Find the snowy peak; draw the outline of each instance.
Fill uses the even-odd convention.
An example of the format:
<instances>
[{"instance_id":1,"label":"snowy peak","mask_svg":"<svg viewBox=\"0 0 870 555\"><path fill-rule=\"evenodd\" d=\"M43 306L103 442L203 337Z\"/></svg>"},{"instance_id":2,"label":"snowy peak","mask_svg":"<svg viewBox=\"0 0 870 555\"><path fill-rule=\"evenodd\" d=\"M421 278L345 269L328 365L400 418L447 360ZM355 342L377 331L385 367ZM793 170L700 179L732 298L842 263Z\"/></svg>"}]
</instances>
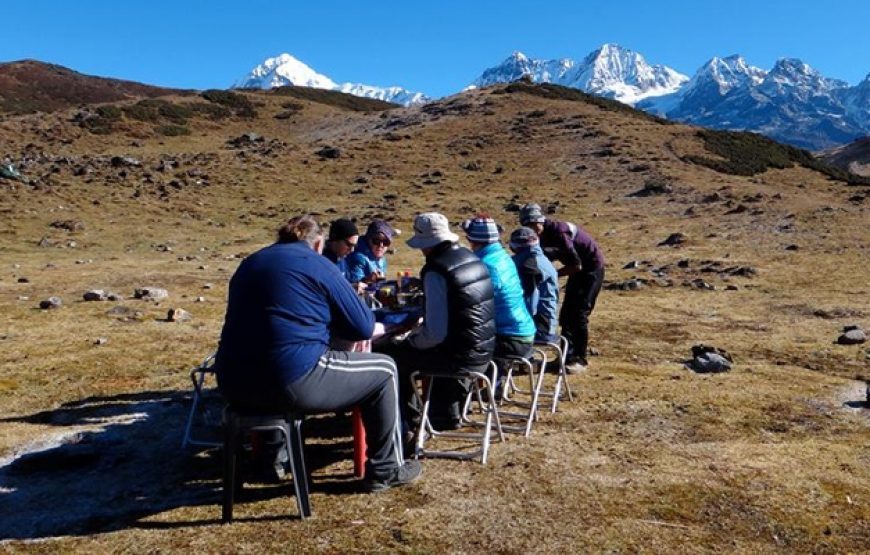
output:
<instances>
[{"instance_id":1,"label":"snowy peak","mask_svg":"<svg viewBox=\"0 0 870 555\"><path fill-rule=\"evenodd\" d=\"M749 65L742 56L736 54L724 58L714 57L703 65L695 74L686 86L686 91L709 84L714 84L721 96L736 88L758 85L762 82L767 72L759 68Z\"/></svg>"},{"instance_id":2,"label":"snowy peak","mask_svg":"<svg viewBox=\"0 0 870 555\"><path fill-rule=\"evenodd\" d=\"M235 85L236 88L251 88L268 89L276 87L289 85L334 90L366 98L371 98L404 105L422 104L431 100L426 95L399 87L380 87L363 84L351 83L338 84L328 77L318 73L308 66L289 54L285 53L278 56L266 59L263 63L257 66L246 76Z\"/></svg>"},{"instance_id":3,"label":"snowy peak","mask_svg":"<svg viewBox=\"0 0 870 555\"><path fill-rule=\"evenodd\" d=\"M281 86L291 85L327 89L332 89L337 86L331 79L318 73L302 62L287 53L278 56L266 59L263 63L254 68L247 76L236 85L237 88L257 88L266 89Z\"/></svg>"},{"instance_id":4,"label":"snowy peak","mask_svg":"<svg viewBox=\"0 0 870 555\"><path fill-rule=\"evenodd\" d=\"M643 98L673 93L689 78L663 65L650 65L639 53L615 44L605 44L588 55L577 67L571 77L572 85L585 91L610 97L632 105Z\"/></svg>"},{"instance_id":5,"label":"snowy peak","mask_svg":"<svg viewBox=\"0 0 870 555\"><path fill-rule=\"evenodd\" d=\"M771 83L780 88L792 87L809 88L819 91L829 91L835 89L848 87L848 84L842 81L827 78L810 66L799 59L789 58L784 58L778 60L767 76L766 82Z\"/></svg>"},{"instance_id":6,"label":"snowy peak","mask_svg":"<svg viewBox=\"0 0 870 555\"><path fill-rule=\"evenodd\" d=\"M645 97L665 94L676 91L688 78L667 67L647 64L640 54L614 44L605 44L588 55L579 63L567 58L548 60L532 59L520 52L515 52L500 64L485 71L472 85L479 87L508 82L527 77L536 82L554 83L613 98L631 104Z\"/></svg>"},{"instance_id":7,"label":"snowy peak","mask_svg":"<svg viewBox=\"0 0 870 555\"><path fill-rule=\"evenodd\" d=\"M570 59L548 60L537 60L531 59L521 52L516 51L497 66L487 69L472 85L476 87L483 87L499 83L504 83L514 81L524 77L529 77L534 82L558 82L575 63Z\"/></svg>"}]
</instances>

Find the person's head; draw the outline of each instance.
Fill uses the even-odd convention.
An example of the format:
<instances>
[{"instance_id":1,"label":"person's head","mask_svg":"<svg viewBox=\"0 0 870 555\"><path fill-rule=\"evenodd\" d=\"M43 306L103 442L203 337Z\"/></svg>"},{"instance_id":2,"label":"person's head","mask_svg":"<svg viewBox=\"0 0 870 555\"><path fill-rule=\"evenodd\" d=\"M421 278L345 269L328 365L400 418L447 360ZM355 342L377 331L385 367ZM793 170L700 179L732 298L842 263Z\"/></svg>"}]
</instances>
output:
<instances>
[{"instance_id":1,"label":"person's head","mask_svg":"<svg viewBox=\"0 0 870 555\"><path fill-rule=\"evenodd\" d=\"M340 258L344 257L354 250L359 239L359 232L355 224L350 219L342 218L334 221L330 224L327 242L327 247Z\"/></svg>"},{"instance_id":2,"label":"person's head","mask_svg":"<svg viewBox=\"0 0 870 555\"><path fill-rule=\"evenodd\" d=\"M527 227L535 231L538 236L543 232L544 227L544 223L546 219L539 204L534 203L530 203L522 206L519 213L520 225Z\"/></svg>"},{"instance_id":3,"label":"person's head","mask_svg":"<svg viewBox=\"0 0 870 555\"><path fill-rule=\"evenodd\" d=\"M490 244L498 242L501 229L492 218L485 214L481 214L473 219L464 221L462 227L465 232L466 238L472 246L472 250L477 250Z\"/></svg>"},{"instance_id":4,"label":"person's head","mask_svg":"<svg viewBox=\"0 0 870 555\"><path fill-rule=\"evenodd\" d=\"M513 252L518 252L531 247L539 243L539 239L535 231L528 227L523 227L516 229L511 233L509 241L509 246Z\"/></svg>"},{"instance_id":5,"label":"person's head","mask_svg":"<svg viewBox=\"0 0 870 555\"><path fill-rule=\"evenodd\" d=\"M376 259L380 259L385 255L391 244L395 231L385 220L374 220L368 227L364 238L368 245L373 255Z\"/></svg>"},{"instance_id":6,"label":"person's head","mask_svg":"<svg viewBox=\"0 0 870 555\"><path fill-rule=\"evenodd\" d=\"M304 242L311 248L317 252L322 252L323 242L323 235L321 227L311 215L306 214L292 218L280 227L278 231L278 242L283 243Z\"/></svg>"},{"instance_id":7,"label":"person's head","mask_svg":"<svg viewBox=\"0 0 870 555\"><path fill-rule=\"evenodd\" d=\"M422 250L423 254L428 256L432 249L442 243L447 242L455 243L460 239L455 233L451 232L448 220L444 215L436 212L427 212L416 216L413 223L414 235L406 242L409 247Z\"/></svg>"}]
</instances>

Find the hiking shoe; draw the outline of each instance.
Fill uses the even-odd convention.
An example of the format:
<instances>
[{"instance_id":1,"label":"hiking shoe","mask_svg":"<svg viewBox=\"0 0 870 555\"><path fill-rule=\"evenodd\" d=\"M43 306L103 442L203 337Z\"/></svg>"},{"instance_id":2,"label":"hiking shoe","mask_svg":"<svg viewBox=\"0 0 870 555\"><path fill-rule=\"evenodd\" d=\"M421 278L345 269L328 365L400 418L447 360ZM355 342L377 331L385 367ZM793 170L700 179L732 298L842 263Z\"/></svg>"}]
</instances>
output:
<instances>
[{"instance_id":1,"label":"hiking shoe","mask_svg":"<svg viewBox=\"0 0 870 555\"><path fill-rule=\"evenodd\" d=\"M572 357L567 360L565 365L565 369L567 374L572 375L579 374L585 371L588 365L587 361L580 357Z\"/></svg>"},{"instance_id":2,"label":"hiking shoe","mask_svg":"<svg viewBox=\"0 0 870 555\"><path fill-rule=\"evenodd\" d=\"M364 489L368 492L373 493L384 491L393 487L405 485L416 481L422 475L422 467L419 461L415 460L407 460L404 465L396 468L384 477L366 476L363 482Z\"/></svg>"}]
</instances>

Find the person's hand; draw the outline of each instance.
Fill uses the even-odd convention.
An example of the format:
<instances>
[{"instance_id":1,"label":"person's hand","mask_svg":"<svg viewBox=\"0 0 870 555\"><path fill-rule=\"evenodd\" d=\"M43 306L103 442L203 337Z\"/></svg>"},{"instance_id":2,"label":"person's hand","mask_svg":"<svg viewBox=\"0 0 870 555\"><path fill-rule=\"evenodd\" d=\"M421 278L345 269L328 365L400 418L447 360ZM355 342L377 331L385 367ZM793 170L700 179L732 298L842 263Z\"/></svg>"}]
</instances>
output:
<instances>
[{"instance_id":1,"label":"person's hand","mask_svg":"<svg viewBox=\"0 0 870 555\"><path fill-rule=\"evenodd\" d=\"M385 278L384 277L380 271L376 270L375 269L368 277L369 283L373 283Z\"/></svg>"},{"instance_id":2,"label":"person's hand","mask_svg":"<svg viewBox=\"0 0 870 555\"><path fill-rule=\"evenodd\" d=\"M367 290L368 286L367 284L361 281L353 284L352 285L355 289L357 293L357 294L361 294L365 292Z\"/></svg>"}]
</instances>

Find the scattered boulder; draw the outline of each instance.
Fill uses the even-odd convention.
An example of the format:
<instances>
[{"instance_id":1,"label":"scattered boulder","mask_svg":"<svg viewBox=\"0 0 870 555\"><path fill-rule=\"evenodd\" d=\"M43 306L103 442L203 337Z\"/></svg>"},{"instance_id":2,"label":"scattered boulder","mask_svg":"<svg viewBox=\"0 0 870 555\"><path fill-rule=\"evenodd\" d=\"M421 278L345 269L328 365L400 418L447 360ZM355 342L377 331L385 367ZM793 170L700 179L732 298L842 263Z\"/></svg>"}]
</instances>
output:
<instances>
[{"instance_id":1,"label":"scattered boulder","mask_svg":"<svg viewBox=\"0 0 870 555\"><path fill-rule=\"evenodd\" d=\"M690 287L698 289L709 290L715 290L716 286L699 278L690 281L683 284Z\"/></svg>"},{"instance_id":2,"label":"scattered boulder","mask_svg":"<svg viewBox=\"0 0 870 555\"><path fill-rule=\"evenodd\" d=\"M83 230L85 228L84 223L79 220L55 220L48 225L51 227L57 229L61 229L65 230L69 232L75 232Z\"/></svg>"},{"instance_id":3,"label":"scattered boulder","mask_svg":"<svg viewBox=\"0 0 870 555\"><path fill-rule=\"evenodd\" d=\"M168 298L169 294L166 289L155 287L142 287L134 290L134 296L136 299L147 300L156 302Z\"/></svg>"},{"instance_id":4,"label":"scattered boulder","mask_svg":"<svg viewBox=\"0 0 870 555\"><path fill-rule=\"evenodd\" d=\"M658 242L658 246L678 246L684 244L688 239L686 235L682 233L678 232L670 235L664 240L659 243Z\"/></svg>"},{"instance_id":5,"label":"scattered boulder","mask_svg":"<svg viewBox=\"0 0 870 555\"><path fill-rule=\"evenodd\" d=\"M315 154L323 159L336 159L340 158L342 153L340 148L335 147L326 146L315 152Z\"/></svg>"},{"instance_id":6,"label":"scattered boulder","mask_svg":"<svg viewBox=\"0 0 870 555\"><path fill-rule=\"evenodd\" d=\"M233 147L241 147L251 145L255 143L262 142L266 141L264 137L256 133L252 132L248 132L237 137L231 139L227 141L227 144Z\"/></svg>"},{"instance_id":7,"label":"scattered boulder","mask_svg":"<svg viewBox=\"0 0 870 555\"><path fill-rule=\"evenodd\" d=\"M97 337L93 342L94 345L103 345L107 343L108 339L104 337Z\"/></svg>"},{"instance_id":8,"label":"scattered boulder","mask_svg":"<svg viewBox=\"0 0 870 555\"><path fill-rule=\"evenodd\" d=\"M108 300L108 294L104 290L100 289L87 290L83 295L83 301L104 301Z\"/></svg>"},{"instance_id":9,"label":"scattered boulder","mask_svg":"<svg viewBox=\"0 0 870 555\"><path fill-rule=\"evenodd\" d=\"M60 297L52 296L47 299L40 301L39 308L44 310L57 309L62 306L62 301Z\"/></svg>"},{"instance_id":10,"label":"scattered boulder","mask_svg":"<svg viewBox=\"0 0 870 555\"><path fill-rule=\"evenodd\" d=\"M166 320L170 322L179 322L188 321L192 318L191 314L187 311L181 308L172 308L168 310Z\"/></svg>"},{"instance_id":11,"label":"scattered boulder","mask_svg":"<svg viewBox=\"0 0 870 555\"><path fill-rule=\"evenodd\" d=\"M850 325L844 327L841 334L837 340L837 343L843 345L854 345L863 343L867 341L867 333L857 325Z\"/></svg>"},{"instance_id":12,"label":"scattered boulder","mask_svg":"<svg viewBox=\"0 0 870 555\"><path fill-rule=\"evenodd\" d=\"M750 266L739 266L727 268L722 272L732 276L747 277L752 277L758 274L756 269Z\"/></svg>"},{"instance_id":13,"label":"scattered boulder","mask_svg":"<svg viewBox=\"0 0 870 555\"><path fill-rule=\"evenodd\" d=\"M692 359L685 363L686 367L698 373L715 373L726 372L730 370L733 362L731 355L722 349L702 344L699 344L692 347Z\"/></svg>"},{"instance_id":14,"label":"scattered boulder","mask_svg":"<svg viewBox=\"0 0 870 555\"><path fill-rule=\"evenodd\" d=\"M640 189L627 195L629 197L646 197L670 194L673 192L673 188L667 181L660 179L650 179L645 182L643 187Z\"/></svg>"},{"instance_id":15,"label":"scattered boulder","mask_svg":"<svg viewBox=\"0 0 870 555\"><path fill-rule=\"evenodd\" d=\"M113 156L110 160L110 165L115 168L126 167L139 167L142 165L139 160L131 157L119 156Z\"/></svg>"},{"instance_id":16,"label":"scattered boulder","mask_svg":"<svg viewBox=\"0 0 870 555\"><path fill-rule=\"evenodd\" d=\"M630 279L625 281L608 283L603 287L607 290L620 290L625 291L638 290L644 287L645 283L639 279Z\"/></svg>"}]
</instances>

